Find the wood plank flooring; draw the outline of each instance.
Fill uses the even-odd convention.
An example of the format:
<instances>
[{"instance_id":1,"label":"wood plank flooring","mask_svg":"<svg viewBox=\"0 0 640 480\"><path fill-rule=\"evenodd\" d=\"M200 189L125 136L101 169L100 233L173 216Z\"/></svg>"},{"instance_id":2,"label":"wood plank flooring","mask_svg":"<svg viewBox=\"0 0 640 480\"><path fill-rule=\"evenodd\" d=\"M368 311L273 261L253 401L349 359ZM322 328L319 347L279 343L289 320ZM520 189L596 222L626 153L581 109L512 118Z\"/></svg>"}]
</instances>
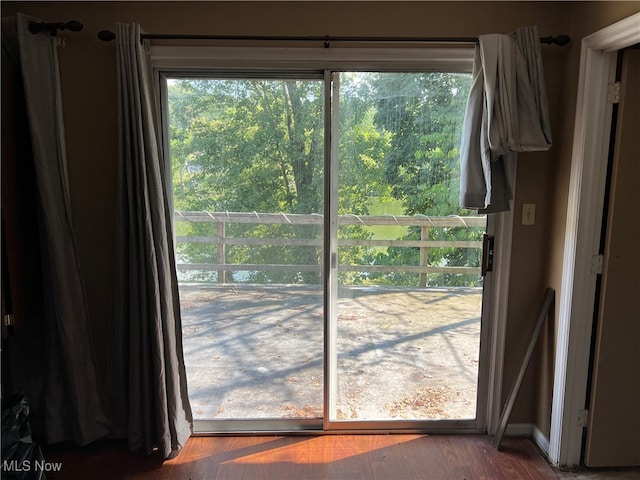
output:
<instances>
[{"instance_id":1,"label":"wood plank flooring","mask_svg":"<svg viewBox=\"0 0 640 480\"><path fill-rule=\"evenodd\" d=\"M84 447L54 446L45 448L46 462L62 462L62 471L46 473L49 480L78 479L143 480L294 479L359 479L482 480L557 479L556 475L528 438L505 437L502 451L496 452L489 437L478 435L428 435L392 434L385 435L264 436L214 437L195 437L190 439L180 454L174 459L163 462L155 455L129 454L125 442L107 441Z\"/></svg>"}]
</instances>

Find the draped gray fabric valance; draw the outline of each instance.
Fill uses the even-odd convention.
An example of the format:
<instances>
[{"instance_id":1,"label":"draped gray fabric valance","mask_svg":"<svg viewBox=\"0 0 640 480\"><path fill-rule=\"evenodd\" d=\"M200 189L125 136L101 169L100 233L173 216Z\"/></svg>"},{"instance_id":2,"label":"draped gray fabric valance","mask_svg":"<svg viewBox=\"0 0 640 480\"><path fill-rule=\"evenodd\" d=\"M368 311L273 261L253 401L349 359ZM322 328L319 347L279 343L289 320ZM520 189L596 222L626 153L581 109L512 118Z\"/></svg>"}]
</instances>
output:
<instances>
[{"instance_id":1,"label":"draped gray fabric valance","mask_svg":"<svg viewBox=\"0 0 640 480\"><path fill-rule=\"evenodd\" d=\"M551 138L546 91L538 31L537 27L525 27L509 35L496 34L480 36L475 53L473 81L465 115L461 147L461 207L478 210L482 213L494 213L509 210L513 191L505 173L505 162L515 161L515 152L546 150L551 147Z\"/></svg>"}]
</instances>

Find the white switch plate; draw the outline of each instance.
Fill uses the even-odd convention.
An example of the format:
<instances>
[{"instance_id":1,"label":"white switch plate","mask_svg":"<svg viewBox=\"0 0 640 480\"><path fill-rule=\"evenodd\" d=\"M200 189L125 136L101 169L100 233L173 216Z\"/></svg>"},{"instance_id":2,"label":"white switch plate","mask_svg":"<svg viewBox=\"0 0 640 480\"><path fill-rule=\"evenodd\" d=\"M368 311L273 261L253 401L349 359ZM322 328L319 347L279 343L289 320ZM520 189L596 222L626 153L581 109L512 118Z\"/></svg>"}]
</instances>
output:
<instances>
[{"instance_id":1,"label":"white switch plate","mask_svg":"<svg viewBox=\"0 0 640 480\"><path fill-rule=\"evenodd\" d=\"M535 203L526 203L522 205L522 225L535 225Z\"/></svg>"}]
</instances>

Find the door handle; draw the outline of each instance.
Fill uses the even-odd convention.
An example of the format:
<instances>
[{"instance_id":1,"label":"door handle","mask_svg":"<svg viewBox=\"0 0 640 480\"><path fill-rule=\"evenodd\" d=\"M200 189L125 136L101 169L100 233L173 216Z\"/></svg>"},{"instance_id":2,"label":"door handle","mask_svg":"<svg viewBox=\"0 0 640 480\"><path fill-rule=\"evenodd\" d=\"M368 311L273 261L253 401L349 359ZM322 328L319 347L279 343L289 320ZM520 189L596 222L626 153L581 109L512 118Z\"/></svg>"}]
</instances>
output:
<instances>
[{"instance_id":1,"label":"door handle","mask_svg":"<svg viewBox=\"0 0 640 480\"><path fill-rule=\"evenodd\" d=\"M489 272L493 271L493 264L494 248L495 238L484 233L483 238L482 256L481 271L481 275L484 277Z\"/></svg>"}]
</instances>

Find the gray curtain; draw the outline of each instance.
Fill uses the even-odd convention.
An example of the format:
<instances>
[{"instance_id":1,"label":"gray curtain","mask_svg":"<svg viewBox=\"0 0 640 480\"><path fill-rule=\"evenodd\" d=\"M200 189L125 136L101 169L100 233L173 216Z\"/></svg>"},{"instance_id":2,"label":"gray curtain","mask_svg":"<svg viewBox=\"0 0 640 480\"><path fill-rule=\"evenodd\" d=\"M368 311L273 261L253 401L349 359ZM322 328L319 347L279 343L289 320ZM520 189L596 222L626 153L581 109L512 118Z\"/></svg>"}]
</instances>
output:
<instances>
[{"instance_id":1,"label":"gray curtain","mask_svg":"<svg viewBox=\"0 0 640 480\"><path fill-rule=\"evenodd\" d=\"M34 232L38 237L41 272L29 272L42 278L42 302L41 313L30 318L19 319L25 326L18 334L9 358L12 368L12 388L25 390L32 401L34 417L40 417L46 441L50 443L70 441L83 445L109 434L110 429L101 394L97 365L94 355L84 286L77 256L71 213L66 163L65 144L56 39L47 33L35 35L28 31L29 22L40 20L19 14L15 17L3 18L2 27L3 64L18 68L12 77L17 91L23 92L30 146L17 152L12 160L20 164L33 161L33 177L35 185L23 186L32 190L36 200L37 219Z\"/></svg>"},{"instance_id":2,"label":"gray curtain","mask_svg":"<svg viewBox=\"0 0 640 480\"><path fill-rule=\"evenodd\" d=\"M512 189L505 172L509 162L516 162L516 152L546 150L551 147L551 135L538 29L534 27L524 27L509 35L494 34L480 36L474 59L473 80L464 120L461 147L461 189L460 204L462 208L476 209L483 213L494 213L509 210L512 197Z\"/></svg>"},{"instance_id":3,"label":"gray curtain","mask_svg":"<svg viewBox=\"0 0 640 480\"><path fill-rule=\"evenodd\" d=\"M150 61L146 47L140 43L140 25L117 24L117 54L119 109L119 188L116 256L117 260L107 382L117 434L126 435L131 450L143 450L150 453L156 446L165 459L175 455L185 443L192 431L192 414L188 399L181 333L181 323L171 225L171 217L159 131L159 117L153 85Z\"/></svg>"}]
</instances>

